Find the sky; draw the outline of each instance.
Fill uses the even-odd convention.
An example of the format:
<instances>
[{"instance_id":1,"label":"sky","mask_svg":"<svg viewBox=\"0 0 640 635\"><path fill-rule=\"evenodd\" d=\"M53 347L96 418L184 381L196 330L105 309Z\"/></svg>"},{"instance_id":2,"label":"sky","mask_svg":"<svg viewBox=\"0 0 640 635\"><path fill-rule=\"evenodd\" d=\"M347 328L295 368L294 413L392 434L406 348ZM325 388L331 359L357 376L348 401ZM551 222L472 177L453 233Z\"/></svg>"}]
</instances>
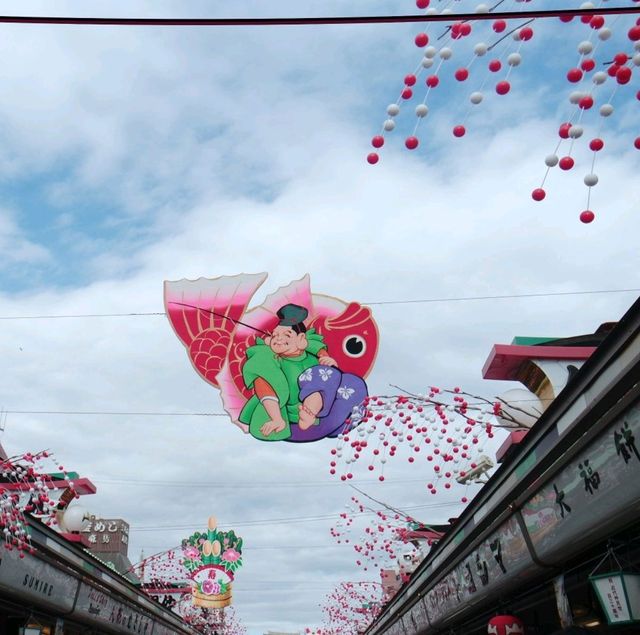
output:
<instances>
[{"instance_id":1,"label":"sky","mask_svg":"<svg viewBox=\"0 0 640 635\"><path fill-rule=\"evenodd\" d=\"M550 171L543 203L530 199L545 173L544 158L556 148L558 125L572 116L571 90L590 90L591 81L573 87L563 78L578 62L577 43L598 36L581 24L534 23L534 39L521 45L522 64L510 72L511 93L498 98L484 58L475 62L464 86L452 78L453 69L469 64L476 41L494 42L498 36L478 26L467 40L447 43L443 27L429 27L432 41L452 47L453 59L443 63L441 85L429 94L430 113L417 130L421 145L411 153L402 143L416 125L413 110L425 94L423 70L413 100L404 105L374 167L364 160L408 74L416 70L423 55L413 43L417 25L250 28L150 28L2 26L0 114L0 317L163 312L163 280L269 272L255 300L309 272L313 292L371 304L381 335L378 359L368 383L373 394L389 394L391 383L419 392L432 385L462 388L492 398L513 385L482 380L481 369L493 345L521 335L562 337L592 332L603 322L618 320L639 294L631 292L460 301L456 298L638 289L639 153L632 144L638 133L638 69L629 85L615 88L611 79L596 92L596 107L583 115L584 136L574 143L575 169ZM264 444L244 435L224 417L8 414L0 440L10 453L51 448L60 462L96 482L98 494L82 501L96 515L125 518L131 525L131 559L173 547L214 514L222 526L235 528L245 539L247 558L234 586L235 608L252 635L276 629L293 631L321 624L322 597L339 581L376 578L356 567L353 551L330 540L329 529L354 492L328 474L331 444ZM198 377L164 315L100 318L3 319L0 334L4 364L0 411L222 413L218 392ZM0 14L186 17L225 16L398 14L415 12L413 1L219 1L24 0L19 6L0 0ZM425 491L421 469L398 463L383 485L356 474L360 488L431 523L443 522L461 512L458 494L435 500ZM577 219L588 199L583 177L592 170L586 141L599 134L607 143L593 170L600 178L590 200L597 219L587 226ZM630 46L625 36L632 19L611 19L612 36L594 55L600 64ZM504 59L519 46L510 37L494 51ZM469 92L482 89L486 97L480 106L468 106ZM605 119L596 111L606 101L615 105L614 115ZM464 121L468 134L455 140L451 127ZM524 6L508 0L503 9Z\"/></svg>"}]
</instances>

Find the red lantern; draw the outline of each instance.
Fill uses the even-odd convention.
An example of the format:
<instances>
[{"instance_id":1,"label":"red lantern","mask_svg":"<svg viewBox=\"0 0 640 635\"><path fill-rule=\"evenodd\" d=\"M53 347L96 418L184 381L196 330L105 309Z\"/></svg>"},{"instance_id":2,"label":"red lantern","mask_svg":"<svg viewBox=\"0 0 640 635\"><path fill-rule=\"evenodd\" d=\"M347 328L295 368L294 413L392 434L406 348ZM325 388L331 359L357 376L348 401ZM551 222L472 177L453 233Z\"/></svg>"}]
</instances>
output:
<instances>
[{"instance_id":1,"label":"red lantern","mask_svg":"<svg viewBox=\"0 0 640 635\"><path fill-rule=\"evenodd\" d=\"M525 630L523 622L517 617L510 615L496 615L488 621L488 635L524 635Z\"/></svg>"}]
</instances>

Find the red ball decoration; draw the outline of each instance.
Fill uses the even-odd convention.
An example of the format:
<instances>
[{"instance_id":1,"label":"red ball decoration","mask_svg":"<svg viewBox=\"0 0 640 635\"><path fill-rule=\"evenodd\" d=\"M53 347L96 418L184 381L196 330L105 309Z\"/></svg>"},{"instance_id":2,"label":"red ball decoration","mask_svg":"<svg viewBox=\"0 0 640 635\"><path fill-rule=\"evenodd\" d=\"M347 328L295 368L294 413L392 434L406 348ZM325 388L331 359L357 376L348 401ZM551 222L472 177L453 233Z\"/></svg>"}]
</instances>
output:
<instances>
[{"instance_id":1,"label":"red ball decoration","mask_svg":"<svg viewBox=\"0 0 640 635\"><path fill-rule=\"evenodd\" d=\"M578 103L579 107L583 110L587 110L593 107L594 103L594 99L590 95L586 95L588 96L582 97Z\"/></svg>"},{"instance_id":2,"label":"red ball decoration","mask_svg":"<svg viewBox=\"0 0 640 635\"><path fill-rule=\"evenodd\" d=\"M572 169L575 163L573 158L569 156L565 156L560 159L559 163L559 167L563 170L567 171Z\"/></svg>"},{"instance_id":3,"label":"red ball decoration","mask_svg":"<svg viewBox=\"0 0 640 635\"><path fill-rule=\"evenodd\" d=\"M460 25L460 31L461 35L466 36L470 35L470 34L472 30L471 24L467 22L465 22Z\"/></svg>"},{"instance_id":4,"label":"red ball decoration","mask_svg":"<svg viewBox=\"0 0 640 635\"><path fill-rule=\"evenodd\" d=\"M545 198L546 194L545 190L541 188L537 188L533 190L532 195L533 200L540 202L541 201Z\"/></svg>"},{"instance_id":5,"label":"red ball decoration","mask_svg":"<svg viewBox=\"0 0 640 635\"><path fill-rule=\"evenodd\" d=\"M640 41L640 25L634 25L628 32L628 38L632 41Z\"/></svg>"},{"instance_id":6,"label":"red ball decoration","mask_svg":"<svg viewBox=\"0 0 640 635\"><path fill-rule=\"evenodd\" d=\"M413 92L410 88L406 87L402 92L401 95L403 99L408 100L413 96Z\"/></svg>"},{"instance_id":7,"label":"red ball decoration","mask_svg":"<svg viewBox=\"0 0 640 635\"><path fill-rule=\"evenodd\" d=\"M383 136L381 135L377 135L373 137L371 141L371 145L375 148L379 148L383 146L385 141Z\"/></svg>"},{"instance_id":8,"label":"red ball decoration","mask_svg":"<svg viewBox=\"0 0 640 635\"><path fill-rule=\"evenodd\" d=\"M626 53L622 52L617 54L614 57L614 61L617 65L622 66L626 64L628 60L628 57Z\"/></svg>"},{"instance_id":9,"label":"red ball decoration","mask_svg":"<svg viewBox=\"0 0 640 635\"><path fill-rule=\"evenodd\" d=\"M634 147L639 150L640 150L640 137L637 137L634 141Z\"/></svg>"},{"instance_id":10,"label":"red ball decoration","mask_svg":"<svg viewBox=\"0 0 640 635\"><path fill-rule=\"evenodd\" d=\"M412 74L405 75L404 82L406 86L411 86L415 85L416 81L416 76Z\"/></svg>"},{"instance_id":11,"label":"red ball decoration","mask_svg":"<svg viewBox=\"0 0 640 635\"><path fill-rule=\"evenodd\" d=\"M416 36L414 41L415 41L416 46L421 48L427 46L429 39L428 35L425 33L421 33Z\"/></svg>"},{"instance_id":12,"label":"red ball decoration","mask_svg":"<svg viewBox=\"0 0 640 635\"><path fill-rule=\"evenodd\" d=\"M379 156L377 153L373 152L367 155L367 162L372 165L377 163L379 160ZM332 469L331 474L335 473L334 469L333 471Z\"/></svg>"},{"instance_id":13,"label":"red ball decoration","mask_svg":"<svg viewBox=\"0 0 640 635\"><path fill-rule=\"evenodd\" d=\"M598 138L594 138L589 144L589 146L592 151L597 152L603 149L604 145L604 141L602 139Z\"/></svg>"},{"instance_id":14,"label":"red ball decoration","mask_svg":"<svg viewBox=\"0 0 640 635\"><path fill-rule=\"evenodd\" d=\"M405 145L409 150L413 150L417 148L419 144L419 141L417 137L413 136L408 136L405 141Z\"/></svg>"},{"instance_id":15,"label":"red ball decoration","mask_svg":"<svg viewBox=\"0 0 640 635\"><path fill-rule=\"evenodd\" d=\"M569 137L569 131L571 127L571 123L566 122L562 124L561 125L559 129L559 136L564 139L568 139Z\"/></svg>"},{"instance_id":16,"label":"red ball decoration","mask_svg":"<svg viewBox=\"0 0 640 635\"><path fill-rule=\"evenodd\" d=\"M416 0L416 5L418 9L424 9L428 8L430 4L430 0Z\"/></svg>"},{"instance_id":17,"label":"red ball decoration","mask_svg":"<svg viewBox=\"0 0 640 635\"><path fill-rule=\"evenodd\" d=\"M570 15L561 15L559 18L561 22L566 23L572 21L574 16Z\"/></svg>"},{"instance_id":18,"label":"red ball decoration","mask_svg":"<svg viewBox=\"0 0 640 635\"><path fill-rule=\"evenodd\" d=\"M491 72L497 72L502 68L502 64L501 63L498 59L494 59L489 62L488 67Z\"/></svg>"},{"instance_id":19,"label":"red ball decoration","mask_svg":"<svg viewBox=\"0 0 640 635\"><path fill-rule=\"evenodd\" d=\"M580 213L580 221L585 224L589 224L590 223L595 219L595 215L593 211L589 210L586 210Z\"/></svg>"},{"instance_id":20,"label":"red ball decoration","mask_svg":"<svg viewBox=\"0 0 640 635\"><path fill-rule=\"evenodd\" d=\"M533 36L533 29L530 27L522 27L519 32L520 38L522 41L526 41L530 40Z\"/></svg>"},{"instance_id":21,"label":"red ball decoration","mask_svg":"<svg viewBox=\"0 0 640 635\"><path fill-rule=\"evenodd\" d=\"M625 66L621 66L616 75L616 80L618 84L623 85L627 84L631 80L632 74L632 68Z\"/></svg>"},{"instance_id":22,"label":"red ball decoration","mask_svg":"<svg viewBox=\"0 0 640 635\"><path fill-rule=\"evenodd\" d=\"M456 125L453 129L453 135L458 138L462 137L466 134L466 130L464 126L462 125Z\"/></svg>"},{"instance_id":23,"label":"red ball decoration","mask_svg":"<svg viewBox=\"0 0 640 635\"><path fill-rule=\"evenodd\" d=\"M594 62L596 61L591 58L585 58L581 63L580 67L583 71L588 72L592 71L595 67L596 63Z\"/></svg>"},{"instance_id":24,"label":"red ball decoration","mask_svg":"<svg viewBox=\"0 0 640 635\"><path fill-rule=\"evenodd\" d=\"M431 88L435 88L439 83L439 79L437 75L430 75L426 80L426 85Z\"/></svg>"},{"instance_id":25,"label":"red ball decoration","mask_svg":"<svg viewBox=\"0 0 640 635\"><path fill-rule=\"evenodd\" d=\"M576 83L582 80L583 76L583 71L579 68L573 68L568 71L567 76L568 81L572 83Z\"/></svg>"},{"instance_id":26,"label":"red ball decoration","mask_svg":"<svg viewBox=\"0 0 640 635\"><path fill-rule=\"evenodd\" d=\"M616 77L617 74L621 67L618 65L614 63L614 64L610 65L608 69L607 70L608 75L612 77Z\"/></svg>"},{"instance_id":27,"label":"red ball decoration","mask_svg":"<svg viewBox=\"0 0 640 635\"><path fill-rule=\"evenodd\" d=\"M469 73L468 69L464 68L460 68L456 70L455 74L455 78L460 82L464 81L469 77Z\"/></svg>"},{"instance_id":28,"label":"red ball decoration","mask_svg":"<svg viewBox=\"0 0 640 635\"><path fill-rule=\"evenodd\" d=\"M591 28L597 30L603 27L605 23L605 18L601 15L595 15L589 20L589 24Z\"/></svg>"},{"instance_id":29,"label":"red ball decoration","mask_svg":"<svg viewBox=\"0 0 640 635\"><path fill-rule=\"evenodd\" d=\"M496 84L496 90L497 94L502 95L506 95L510 90L511 86L509 82L505 80L501 81Z\"/></svg>"},{"instance_id":30,"label":"red ball decoration","mask_svg":"<svg viewBox=\"0 0 640 635\"><path fill-rule=\"evenodd\" d=\"M499 33L503 32L506 28L507 24L505 20L500 19L494 21L492 26L493 30L497 33Z\"/></svg>"}]
</instances>

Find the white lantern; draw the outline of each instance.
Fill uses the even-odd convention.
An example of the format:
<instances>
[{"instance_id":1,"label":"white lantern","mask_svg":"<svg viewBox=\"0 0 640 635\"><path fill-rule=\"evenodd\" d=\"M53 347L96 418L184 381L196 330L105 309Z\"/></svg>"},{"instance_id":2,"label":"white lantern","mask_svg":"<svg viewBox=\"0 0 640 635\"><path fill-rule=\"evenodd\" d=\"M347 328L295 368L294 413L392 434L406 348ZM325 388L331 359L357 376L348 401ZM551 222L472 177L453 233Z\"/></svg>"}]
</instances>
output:
<instances>
[{"instance_id":1,"label":"white lantern","mask_svg":"<svg viewBox=\"0 0 640 635\"><path fill-rule=\"evenodd\" d=\"M498 399L501 406L501 415L497 416L500 424L509 427L519 426L528 429L535 423L544 411L544 407L542 401L532 392L526 389L515 388L507 391L501 395Z\"/></svg>"},{"instance_id":2,"label":"white lantern","mask_svg":"<svg viewBox=\"0 0 640 635\"><path fill-rule=\"evenodd\" d=\"M79 505L78 505L67 508L58 519L59 526L64 531L70 533L79 533L82 529L86 520L91 519L87 509Z\"/></svg>"}]
</instances>

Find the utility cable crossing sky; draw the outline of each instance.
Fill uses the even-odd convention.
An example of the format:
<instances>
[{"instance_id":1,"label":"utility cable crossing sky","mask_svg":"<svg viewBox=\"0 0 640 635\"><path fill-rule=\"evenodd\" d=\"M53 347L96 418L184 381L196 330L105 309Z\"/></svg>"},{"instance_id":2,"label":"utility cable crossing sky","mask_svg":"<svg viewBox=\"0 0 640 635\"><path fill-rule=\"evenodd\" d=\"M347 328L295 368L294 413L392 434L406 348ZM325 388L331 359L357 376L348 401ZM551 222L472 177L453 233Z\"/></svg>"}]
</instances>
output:
<instances>
[{"instance_id":1,"label":"utility cable crossing sky","mask_svg":"<svg viewBox=\"0 0 640 635\"><path fill-rule=\"evenodd\" d=\"M100 26L154 26L158 27L177 26L181 27L226 26L301 26L410 23L419 23L508 19L557 18L565 16L604 15L640 14L640 7L605 7L597 9L559 9L553 10L501 11L478 13L461 13L364 16L241 18L125 18L83 17L29 16L0 16L0 23L10 24Z\"/></svg>"}]
</instances>

